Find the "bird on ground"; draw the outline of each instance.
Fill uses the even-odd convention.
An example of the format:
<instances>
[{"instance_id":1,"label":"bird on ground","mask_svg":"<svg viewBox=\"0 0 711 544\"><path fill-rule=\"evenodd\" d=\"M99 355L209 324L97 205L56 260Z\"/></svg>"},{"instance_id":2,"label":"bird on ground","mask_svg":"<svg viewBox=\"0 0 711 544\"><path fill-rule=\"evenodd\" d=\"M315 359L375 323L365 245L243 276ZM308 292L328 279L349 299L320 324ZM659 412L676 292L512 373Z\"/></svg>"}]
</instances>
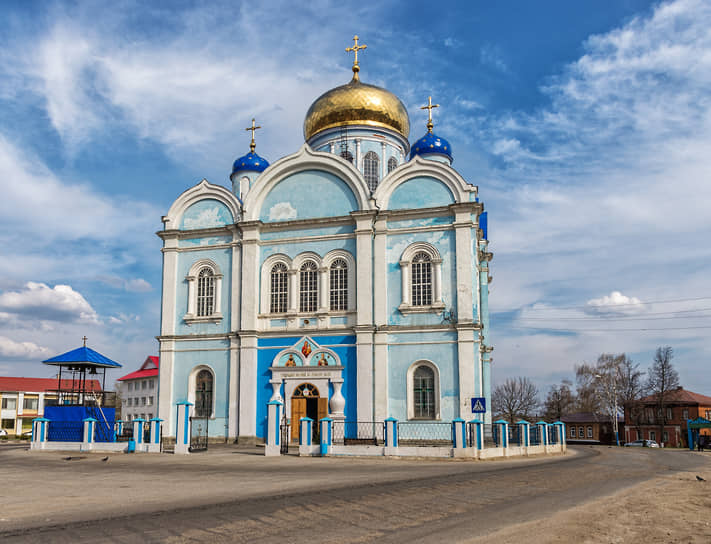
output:
<instances>
[{"instance_id":1,"label":"bird on ground","mask_svg":"<svg viewBox=\"0 0 711 544\"><path fill-rule=\"evenodd\" d=\"M696 478L699 481L706 481L705 479L697 475Z\"/></svg>"},{"instance_id":2,"label":"bird on ground","mask_svg":"<svg viewBox=\"0 0 711 544\"><path fill-rule=\"evenodd\" d=\"M105 462L109 460L109 456L107 456L101 459L104 463Z\"/></svg>"}]
</instances>

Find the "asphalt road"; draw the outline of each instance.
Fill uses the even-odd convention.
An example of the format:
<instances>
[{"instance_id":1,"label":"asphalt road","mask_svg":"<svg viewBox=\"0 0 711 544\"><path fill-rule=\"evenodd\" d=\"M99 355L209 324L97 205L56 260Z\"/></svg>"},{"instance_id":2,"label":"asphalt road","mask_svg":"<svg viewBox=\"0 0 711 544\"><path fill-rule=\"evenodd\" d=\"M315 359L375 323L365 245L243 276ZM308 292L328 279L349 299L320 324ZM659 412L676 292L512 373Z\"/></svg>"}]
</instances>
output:
<instances>
[{"instance_id":1,"label":"asphalt road","mask_svg":"<svg viewBox=\"0 0 711 544\"><path fill-rule=\"evenodd\" d=\"M672 471L694 470L704 462L703 457L684 451L579 447L566 457L497 462L391 460L377 459L311 459L283 457L274 462L259 456L191 456L189 460L166 456L138 462L127 456L112 460L111 468L94 456L67 462L57 454L0 455L0 477L4 470L33 470L29 480L47 479L48 473L67 483L65 501L77 500L77 475L83 478L88 493L92 494L92 479L108 486L116 474L128 481L126 470L133 466L136 483L94 493L104 507L114 499L112 510L84 508L81 512L57 504L52 515L52 504L61 498L62 485L55 485L44 500L27 496L27 508L39 507L38 516L21 518L0 521L1 542L281 542L454 542L495 531L511 523L538 519ZM150 478L165 485L158 496ZM182 484L180 476L187 471L193 478Z\"/></svg>"}]
</instances>

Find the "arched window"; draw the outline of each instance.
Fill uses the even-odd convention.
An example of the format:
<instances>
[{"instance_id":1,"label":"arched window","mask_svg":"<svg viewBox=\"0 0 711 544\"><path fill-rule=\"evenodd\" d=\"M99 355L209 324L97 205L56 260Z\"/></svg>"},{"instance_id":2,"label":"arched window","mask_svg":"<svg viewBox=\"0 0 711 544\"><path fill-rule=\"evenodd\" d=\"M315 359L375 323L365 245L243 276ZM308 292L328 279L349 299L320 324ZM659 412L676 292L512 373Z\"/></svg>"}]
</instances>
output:
<instances>
[{"instance_id":1,"label":"arched window","mask_svg":"<svg viewBox=\"0 0 711 544\"><path fill-rule=\"evenodd\" d=\"M420 365L415 370L413 376L413 400L414 418L423 419L435 419L436 415L435 398L435 375L433 369L425 365Z\"/></svg>"},{"instance_id":2,"label":"arched window","mask_svg":"<svg viewBox=\"0 0 711 544\"><path fill-rule=\"evenodd\" d=\"M197 317L203 317L212 315L215 305L215 278L212 270L208 267L203 267L198 274L197 291Z\"/></svg>"},{"instance_id":3,"label":"arched window","mask_svg":"<svg viewBox=\"0 0 711 544\"><path fill-rule=\"evenodd\" d=\"M432 304L432 265L431 258L426 252L419 252L414 257L412 261L411 271L412 277L411 281L412 295L412 306L428 306Z\"/></svg>"},{"instance_id":4,"label":"arched window","mask_svg":"<svg viewBox=\"0 0 711 544\"><path fill-rule=\"evenodd\" d=\"M318 269L316 264L312 261L305 261L300 269L300 312L315 312L318 304Z\"/></svg>"},{"instance_id":5,"label":"arched window","mask_svg":"<svg viewBox=\"0 0 711 544\"><path fill-rule=\"evenodd\" d=\"M379 179L380 163L378 155L374 151L370 151L365 154L363 162L364 174L365 180L371 192L375 191L377 187Z\"/></svg>"},{"instance_id":6,"label":"arched window","mask_svg":"<svg viewBox=\"0 0 711 544\"><path fill-rule=\"evenodd\" d=\"M348 267L347 262L343 259L335 259L330 267L330 311L348 310Z\"/></svg>"},{"instance_id":7,"label":"arched window","mask_svg":"<svg viewBox=\"0 0 711 544\"><path fill-rule=\"evenodd\" d=\"M397 160L395 157L390 157L387 164L388 166L388 170L387 168L388 173L392 172L398 165Z\"/></svg>"},{"instance_id":8,"label":"arched window","mask_svg":"<svg viewBox=\"0 0 711 544\"><path fill-rule=\"evenodd\" d=\"M345 150L340 153L340 156L351 163L355 162L354 161L353 156L349 151Z\"/></svg>"},{"instance_id":9,"label":"arched window","mask_svg":"<svg viewBox=\"0 0 711 544\"><path fill-rule=\"evenodd\" d=\"M210 371L204 369L199 371L195 379L195 404L194 413L196 417L211 417L212 413L213 397L213 377Z\"/></svg>"},{"instance_id":10,"label":"arched window","mask_svg":"<svg viewBox=\"0 0 711 544\"><path fill-rule=\"evenodd\" d=\"M271 268L270 313L284 313L287 311L288 297L288 278L286 265L282 263L278 263Z\"/></svg>"}]
</instances>

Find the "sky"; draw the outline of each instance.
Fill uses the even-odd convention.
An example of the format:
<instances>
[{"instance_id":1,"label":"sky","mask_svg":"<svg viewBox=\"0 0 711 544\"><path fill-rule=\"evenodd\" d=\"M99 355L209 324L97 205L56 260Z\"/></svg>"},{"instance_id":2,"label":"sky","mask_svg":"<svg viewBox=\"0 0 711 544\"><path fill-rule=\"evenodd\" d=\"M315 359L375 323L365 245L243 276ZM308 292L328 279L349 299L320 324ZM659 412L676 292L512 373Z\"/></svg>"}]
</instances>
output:
<instances>
[{"instance_id":1,"label":"sky","mask_svg":"<svg viewBox=\"0 0 711 544\"><path fill-rule=\"evenodd\" d=\"M52 376L40 361L79 346L85 334L89 345L132 371L158 349L161 280L160 221L179 194L204 178L228 187L232 161L248 151L251 117L258 120L257 152L271 162L296 151L303 142L302 123L308 107L322 92L350 80L351 58L344 51L357 33L368 48L359 54L362 81L385 87L403 100L411 116L411 142L425 133L427 96L433 96L435 131L453 144L454 167L478 189L489 215L492 282L490 286L494 385L512 376L529 376L544 394L552 384L574 376L574 365L595 361L600 353L625 353L647 369L658 346L672 345L683 386L711 395L711 151L711 3L702 0L638 1L455 2L433 7L429 2L129 2L4 1L0 19L0 376Z\"/></svg>"}]
</instances>

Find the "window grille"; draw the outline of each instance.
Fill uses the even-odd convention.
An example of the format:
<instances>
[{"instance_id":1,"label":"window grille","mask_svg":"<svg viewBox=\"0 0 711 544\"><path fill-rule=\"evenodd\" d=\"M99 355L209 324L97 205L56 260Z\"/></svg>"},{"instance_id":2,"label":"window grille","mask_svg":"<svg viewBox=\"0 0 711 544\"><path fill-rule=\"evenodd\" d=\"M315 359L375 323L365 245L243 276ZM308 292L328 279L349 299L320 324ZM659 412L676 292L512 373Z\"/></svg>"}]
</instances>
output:
<instances>
[{"instance_id":1,"label":"window grille","mask_svg":"<svg viewBox=\"0 0 711 544\"><path fill-rule=\"evenodd\" d=\"M370 151L365 154L363 164L365 180L371 192L375 191L377 187L379 179L379 156L374 152Z\"/></svg>"},{"instance_id":2,"label":"window grille","mask_svg":"<svg viewBox=\"0 0 711 544\"><path fill-rule=\"evenodd\" d=\"M397 160L395 157L390 157L387 164L387 168L388 174L394 170L398 165Z\"/></svg>"},{"instance_id":3,"label":"window grille","mask_svg":"<svg viewBox=\"0 0 711 544\"><path fill-rule=\"evenodd\" d=\"M347 280L348 266L345 260L341 259L337 259L331 264L330 271L330 310L334 311L347 310L348 304L348 284Z\"/></svg>"},{"instance_id":4,"label":"window grille","mask_svg":"<svg viewBox=\"0 0 711 544\"><path fill-rule=\"evenodd\" d=\"M197 308L197 316L209 316L213 314L214 310L215 278L213 272L210 268L206 267L201 269L198 275Z\"/></svg>"},{"instance_id":5,"label":"window grille","mask_svg":"<svg viewBox=\"0 0 711 544\"><path fill-rule=\"evenodd\" d=\"M576 438L576 429L575 427L571 427L570 430L570 437L572 438Z\"/></svg>"},{"instance_id":6,"label":"window grille","mask_svg":"<svg viewBox=\"0 0 711 544\"><path fill-rule=\"evenodd\" d=\"M587 429L587 437L589 438L593 438L593 430L592 426L588 426Z\"/></svg>"},{"instance_id":7,"label":"window grille","mask_svg":"<svg viewBox=\"0 0 711 544\"><path fill-rule=\"evenodd\" d=\"M412 304L415 306L427 306L432 304L432 264L430 256L426 253L420 252L414 256L412 263Z\"/></svg>"},{"instance_id":8,"label":"window grille","mask_svg":"<svg viewBox=\"0 0 711 544\"><path fill-rule=\"evenodd\" d=\"M301 266L300 273L300 312L316 312L318 301L318 272L316 264L312 261L307 261Z\"/></svg>"},{"instance_id":9,"label":"window grille","mask_svg":"<svg viewBox=\"0 0 711 544\"><path fill-rule=\"evenodd\" d=\"M288 297L288 280L287 267L282 263L278 263L271 269L271 292L270 313L284 313L287 311Z\"/></svg>"},{"instance_id":10,"label":"window grille","mask_svg":"<svg viewBox=\"0 0 711 544\"><path fill-rule=\"evenodd\" d=\"M200 370L196 376L195 399L195 410L194 412L196 417L211 417L212 407L213 378L211 373L207 370Z\"/></svg>"},{"instance_id":11,"label":"window grille","mask_svg":"<svg viewBox=\"0 0 711 544\"><path fill-rule=\"evenodd\" d=\"M342 151L340 155L343 158L352 163L354 162L353 155L348 151Z\"/></svg>"},{"instance_id":12,"label":"window grille","mask_svg":"<svg viewBox=\"0 0 711 544\"><path fill-rule=\"evenodd\" d=\"M422 365L416 368L413 378L414 394L414 418L435 419L434 379L434 371L427 366Z\"/></svg>"}]
</instances>

